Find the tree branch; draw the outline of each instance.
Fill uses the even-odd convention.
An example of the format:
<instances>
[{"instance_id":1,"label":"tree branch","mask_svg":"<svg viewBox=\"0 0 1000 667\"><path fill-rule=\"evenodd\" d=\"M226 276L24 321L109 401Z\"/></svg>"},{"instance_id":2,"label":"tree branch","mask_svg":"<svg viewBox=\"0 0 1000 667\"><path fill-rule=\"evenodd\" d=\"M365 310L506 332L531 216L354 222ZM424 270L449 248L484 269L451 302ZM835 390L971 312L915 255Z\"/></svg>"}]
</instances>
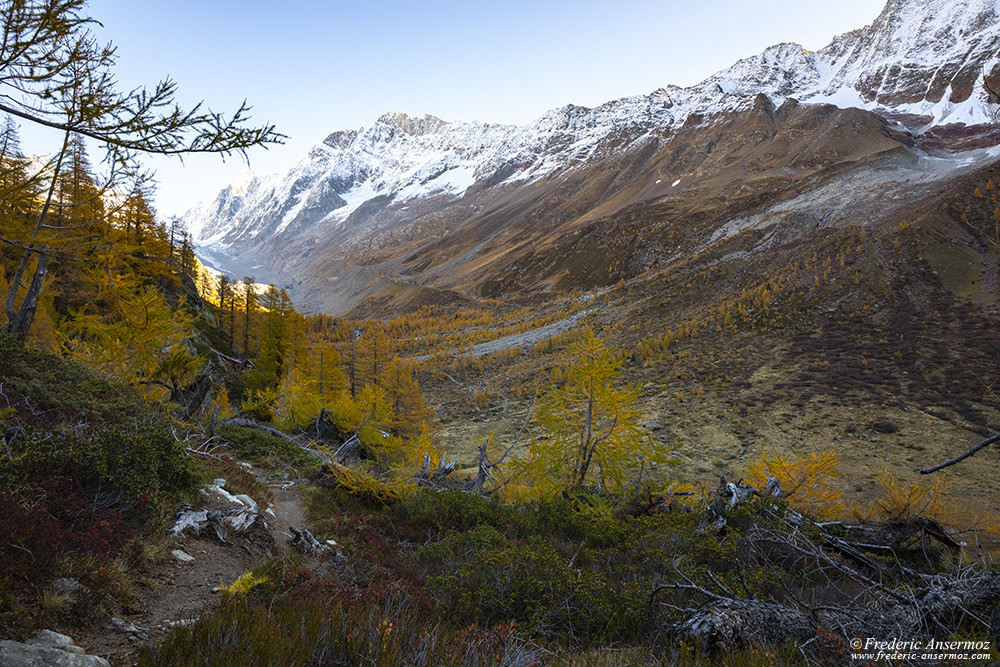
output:
<instances>
[{"instance_id":1,"label":"tree branch","mask_svg":"<svg viewBox=\"0 0 1000 667\"><path fill-rule=\"evenodd\" d=\"M958 463L972 456L981 450L994 443L1000 440L1000 432L984 440L960 455L954 458L937 465L930 468L918 469L916 471L921 474L929 474Z\"/></svg>"}]
</instances>

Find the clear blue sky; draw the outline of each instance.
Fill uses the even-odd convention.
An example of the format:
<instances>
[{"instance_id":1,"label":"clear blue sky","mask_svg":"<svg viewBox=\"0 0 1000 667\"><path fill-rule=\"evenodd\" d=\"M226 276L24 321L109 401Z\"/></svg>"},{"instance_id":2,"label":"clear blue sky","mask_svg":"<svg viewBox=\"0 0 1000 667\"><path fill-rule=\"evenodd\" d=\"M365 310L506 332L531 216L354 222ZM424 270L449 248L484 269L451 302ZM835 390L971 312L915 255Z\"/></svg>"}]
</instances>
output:
<instances>
[{"instance_id":1,"label":"clear blue sky","mask_svg":"<svg viewBox=\"0 0 1000 667\"><path fill-rule=\"evenodd\" d=\"M257 120L274 122L289 139L285 146L250 152L250 167L260 175L285 170L333 130L362 128L387 111L437 115L443 119L524 124L567 102L592 107L619 97L647 93L666 84L690 85L777 42L794 41L814 50L825 46L834 35L869 24L883 8L883 0L615 0L505 0L501 1L291 0L91 0L90 14L104 24L99 36L118 45L118 75L123 86L149 85L168 75L179 83L180 100L188 105L203 100L215 111L232 111L247 98ZM160 181L156 203L161 216L180 214L205 197L212 196L247 167L238 157L192 156L184 160L149 160ZM36 134L24 127L22 141L27 152L40 150Z\"/></svg>"}]
</instances>

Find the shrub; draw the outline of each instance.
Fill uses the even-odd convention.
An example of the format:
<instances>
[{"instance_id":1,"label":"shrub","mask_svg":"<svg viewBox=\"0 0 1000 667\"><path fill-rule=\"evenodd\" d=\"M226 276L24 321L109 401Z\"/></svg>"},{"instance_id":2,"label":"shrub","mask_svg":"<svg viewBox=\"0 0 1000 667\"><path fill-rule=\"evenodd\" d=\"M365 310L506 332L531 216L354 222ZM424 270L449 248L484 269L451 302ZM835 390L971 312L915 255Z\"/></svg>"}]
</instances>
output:
<instances>
[{"instance_id":1,"label":"shrub","mask_svg":"<svg viewBox=\"0 0 1000 667\"><path fill-rule=\"evenodd\" d=\"M839 463L835 452L815 452L805 456L799 456L794 460L787 456L770 455L763 451L759 460L750 464L745 472L748 482L759 490L764 488L768 478L775 478L779 481L787 499L791 506L815 519L826 519L835 517L844 511L841 489L831 485L830 480L839 476L836 469Z\"/></svg>"},{"instance_id":2,"label":"shrub","mask_svg":"<svg viewBox=\"0 0 1000 667\"><path fill-rule=\"evenodd\" d=\"M484 626L513 620L532 634L574 640L607 638L628 639L642 628L649 588L641 584L618 584L598 571L571 567L567 559L545 540L537 536L518 541L510 541L490 526L481 526L468 533L451 537L424 549L422 555L439 561L444 574L429 578L429 585L458 624L473 622Z\"/></svg>"},{"instance_id":3,"label":"shrub","mask_svg":"<svg viewBox=\"0 0 1000 667\"><path fill-rule=\"evenodd\" d=\"M115 498L124 507L130 507L140 496L157 497L162 493L178 491L189 487L198 481L197 463L184 456L184 446L170 435L165 422L150 413L136 415L130 423L113 426L101 424L87 430L75 430L68 433L52 433L27 439L18 445L24 453L17 463L3 471L10 478L25 474L60 475L76 479L81 485L91 487L108 502Z\"/></svg>"},{"instance_id":4,"label":"shrub","mask_svg":"<svg viewBox=\"0 0 1000 667\"><path fill-rule=\"evenodd\" d=\"M416 488L411 482L389 475L380 475L363 466L346 466L334 463L322 466L320 473L320 484L336 489L340 489L370 505L382 506L395 504L410 496Z\"/></svg>"},{"instance_id":5,"label":"shrub","mask_svg":"<svg viewBox=\"0 0 1000 667\"><path fill-rule=\"evenodd\" d=\"M455 489L444 490L439 492L433 489L420 489L399 505L399 518L414 526L434 528L438 530L467 530L482 524L492 524L513 523L519 511L514 508L480 496Z\"/></svg>"},{"instance_id":6,"label":"shrub","mask_svg":"<svg viewBox=\"0 0 1000 667\"><path fill-rule=\"evenodd\" d=\"M118 580L110 574L115 569L111 563L135 534L117 510L94 508L94 495L84 491L75 481L67 477L58 476L50 478L30 478L15 486L0 482L0 624L14 621L23 614L27 601L25 596L43 588L54 577L68 574L80 579L90 590L90 597L101 596L114 592Z\"/></svg>"},{"instance_id":7,"label":"shrub","mask_svg":"<svg viewBox=\"0 0 1000 667\"><path fill-rule=\"evenodd\" d=\"M291 465L304 467L316 464L317 459L304 451L293 443L260 430L252 428L229 426L218 428L218 435L224 442L233 456L260 465L271 465L279 460Z\"/></svg>"},{"instance_id":8,"label":"shrub","mask_svg":"<svg viewBox=\"0 0 1000 667\"><path fill-rule=\"evenodd\" d=\"M142 666L204 664L239 667L250 664L281 666L304 665L357 665L474 666L543 664L539 650L518 637L510 624L485 628L471 626L456 632L444 628L406 598L357 596L338 588L335 584L317 582L297 571L266 568L273 581L255 587L246 595L226 597L215 610L199 619L192 627L175 629L160 647L148 650L137 663Z\"/></svg>"}]
</instances>

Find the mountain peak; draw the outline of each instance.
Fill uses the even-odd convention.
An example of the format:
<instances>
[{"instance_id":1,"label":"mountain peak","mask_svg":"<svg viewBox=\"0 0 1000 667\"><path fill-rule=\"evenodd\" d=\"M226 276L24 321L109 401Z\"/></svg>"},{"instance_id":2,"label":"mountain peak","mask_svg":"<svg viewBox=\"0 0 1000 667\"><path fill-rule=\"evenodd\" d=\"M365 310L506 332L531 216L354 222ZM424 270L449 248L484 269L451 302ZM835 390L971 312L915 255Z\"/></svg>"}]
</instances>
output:
<instances>
[{"instance_id":1,"label":"mountain peak","mask_svg":"<svg viewBox=\"0 0 1000 667\"><path fill-rule=\"evenodd\" d=\"M380 123L394 125L409 135L417 137L436 133L449 123L430 114L426 114L422 117L413 116L403 113L387 113L380 117L378 121Z\"/></svg>"},{"instance_id":2,"label":"mountain peak","mask_svg":"<svg viewBox=\"0 0 1000 667\"><path fill-rule=\"evenodd\" d=\"M665 86L647 95L622 98L591 108L570 104L549 111L532 123L522 126L445 121L430 114L385 113L367 128L332 133L288 174L249 181L192 210L185 218L200 247L249 266L270 265L281 274L276 257L284 257L289 266L335 250L323 250L324 243L361 244L386 229L403 230L398 238L412 242L432 228L442 237L494 197L516 201L515 191L545 193L546 183L598 166L599 177L591 183L595 192L616 191L638 175L637 167L599 169L626 154L646 156L670 144L680 133L689 138L732 115L750 112L762 137L769 133L761 113L777 123L802 107L820 104L856 107L902 121L916 136L938 126L963 126L964 136L980 136L991 123L998 106L983 89L981 80L1000 81L998 0L890 0L873 24L841 35L819 51L808 51L800 44L785 41L741 60L692 87ZM649 185L638 183L621 197L673 194L666 186L686 172L673 165ZM580 213L574 208L557 208L569 218ZM505 208L490 225L510 214Z\"/></svg>"}]
</instances>

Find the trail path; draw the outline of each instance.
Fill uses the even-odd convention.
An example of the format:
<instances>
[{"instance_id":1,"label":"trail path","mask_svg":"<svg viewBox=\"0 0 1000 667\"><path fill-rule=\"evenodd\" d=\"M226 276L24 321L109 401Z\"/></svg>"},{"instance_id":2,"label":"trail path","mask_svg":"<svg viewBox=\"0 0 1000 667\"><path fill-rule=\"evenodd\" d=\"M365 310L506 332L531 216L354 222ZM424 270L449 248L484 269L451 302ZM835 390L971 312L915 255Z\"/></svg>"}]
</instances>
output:
<instances>
[{"instance_id":1,"label":"trail path","mask_svg":"<svg viewBox=\"0 0 1000 667\"><path fill-rule=\"evenodd\" d=\"M263 511L247 534L230 536L225 543L213 538L183 536L171 537L166 546L166 560L154 566L134 588L135 598L118 616L121 620L147 632L125 632L107 627L96 628L91 633L79 634L77 643L85 647L89 653L107 658L114 664L131 664L134 655L143 645L160 645L174 625L192 622L219 599L218 586L231 584L238 577L269 559L286 557L290 549L291 527L306 527L298 488L293 485L283 488L273 484L274 503L268 506L273 515ZM323 573L320 560L303 557L303 564L318 574ZM181 560L170 554L174 550L178 550L194 559L189 561ZM254 469L255 474L264 481L266 472Z\"/></svg>"},{"instance_id":2,"label":"trail path","mask_svg":"<svg viewBox=\"0 0 1000 667\"><path fill-rule=\"evenodd\" d=\"M526 347L553 337L570 329L596 309L589 308L566 318L542 327L521 333L508 336L481 343L473 346L473 358L493 353L502 350L518 347Z\"/></svg>"}]
</instances>

